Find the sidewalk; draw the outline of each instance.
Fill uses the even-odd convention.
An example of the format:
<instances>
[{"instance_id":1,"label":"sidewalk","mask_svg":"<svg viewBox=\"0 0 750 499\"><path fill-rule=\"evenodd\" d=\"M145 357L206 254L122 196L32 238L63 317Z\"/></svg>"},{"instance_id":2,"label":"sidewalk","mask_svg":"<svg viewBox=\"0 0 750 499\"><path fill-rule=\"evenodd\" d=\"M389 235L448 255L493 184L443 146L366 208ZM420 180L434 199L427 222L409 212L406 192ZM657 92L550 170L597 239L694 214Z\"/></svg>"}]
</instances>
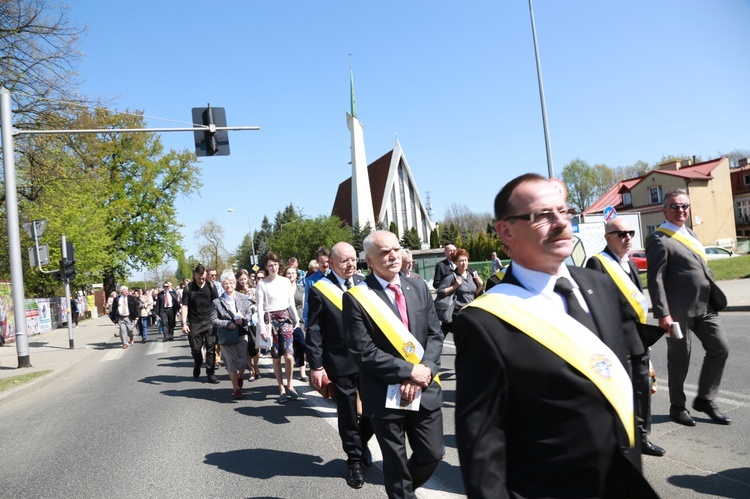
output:
<instances>
[{"instance_id":1,"label":"sidewalk","mask_svg":"<svg viewBox=\"0 0 750 499\"><path fill-rule=\"evenodd\" d=\"M52 379L71 366L84 360L96 350L105 348L109 345L119 346L120 340L113 335L117 330L106 315L98 318L81 321L78 328L73 329L75 349L70 349L67 328L61 328L45 333L29 337L29 356L33 367L18 369L17 351L14 341L0 348L0 379L40 371L48 370L53 372L12 389L0 393L0 402L16 395L20 392L46 380ZM750 279L737 279L739 280L721 281L719 285L728 298L727 312L738 311L750 311ZM161 341L158 334L151 333L151 341Z\"/></svg>"},{"instance_id":2,"label":"sidewalk","mask_svg":"<svg viewBox=\"0 0 750 499\"><path fill-rule=\"evenodd\" d=\"M0 350L0 379L46 370L53 371L47 375L42 376L20 386L0 393L0 401L9 398L22 389L29 387L53 378L73 365L84 360L97 349L107 348L106 344L119 345L121 341L113 335L118 330L106 315L95 319L81 320L78 328L73 329L74 349L70 348L67 328L60 328L44 333L30 336L28 340L29 348L29 355L32 367L18 369L18 355L15 342L6 343Z\"/></svg>"}]
</instances>

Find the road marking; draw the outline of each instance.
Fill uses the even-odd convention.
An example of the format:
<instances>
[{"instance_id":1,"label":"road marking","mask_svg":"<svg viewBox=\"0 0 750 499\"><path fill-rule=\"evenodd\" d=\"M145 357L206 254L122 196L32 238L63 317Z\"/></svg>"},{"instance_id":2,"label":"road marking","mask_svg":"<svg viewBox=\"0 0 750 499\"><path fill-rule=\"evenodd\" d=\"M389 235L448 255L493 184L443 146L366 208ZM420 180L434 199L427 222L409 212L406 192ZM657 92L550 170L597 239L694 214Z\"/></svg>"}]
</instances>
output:
<instances>
[{"instance_id":1,"label":"road marking","mask_svg":"<svg viewBox=\"0 0 750 499\"><path fill-rule=\"evenodd\" d=\"M337 412L335 403L329 399L325 399L307 383L298 382L295 379L295 389L305 395L303 399L308 405L318 412L323 419L336 430L336 436L338 439L338 427ZM466 496L451 491L450 487L433 475L425 484L416 491L416 496L421 499L448 499L463 498ZM372 438L368 445L372 455L373 461L373 465L382 469L382 453L380 449L376 438Z\"/></svg>"},{"instance_id":2,"label":"road marking","mask_svg":"<svg viewBox=\"0 0 750 499\"><path fill-rule=\"evenodd\" d=\"M101 361L110 361L119 359L124 353L126 349L119 347L120 348L115 348L110 350L102 357Z\"/></svg>"},{"instance_id":3,"label":"road marking","mask_svg":"<svg viewBox=\"0 0 750 499\"><path fill-rule=\"evenodd\" d=\"M150 345L145 355L157 355L162 353L166 351L166 342L161 342L153 341Z\"/></svg>"}]
</instances>

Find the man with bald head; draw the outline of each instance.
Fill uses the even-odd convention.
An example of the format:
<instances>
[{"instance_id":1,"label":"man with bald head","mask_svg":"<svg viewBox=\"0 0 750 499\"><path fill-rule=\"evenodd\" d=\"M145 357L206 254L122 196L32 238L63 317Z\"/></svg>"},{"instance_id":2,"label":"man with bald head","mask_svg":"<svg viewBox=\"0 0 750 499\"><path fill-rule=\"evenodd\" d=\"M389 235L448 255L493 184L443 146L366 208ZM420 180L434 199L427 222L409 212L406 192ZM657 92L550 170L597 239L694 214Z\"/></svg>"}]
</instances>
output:
<instances>
[{"instance_id":1,"label":"man with bald head","mask_svg":"<svg viewBox=\"0 0 750 499\"><path fill-rule=\"evenodd\" d=\"M306 341L307 345L306 357L311 369L310 380L315 389L320 390L324 378L329 378L333 385L333 392L337 407L338 425L339 433L349 468L347 483L352 488L360 488L365 484L361 467L372 463L371 455L367 447L367 443L373 433L368 419L364 416L358 420L356 408L357 403L357 389L359 382L359 369L347 349L342 317L342 298L344 292L361 281L362 277L356 274L357 258L355 248L346 242L339 242L332 247L328 261L331 271L312 285L309 291Z\"/></svg>"},{"instance_id":2,"label":"man with bald head","mask_svg":"<svg viewBox=\"0 0 750 499\"><path fill-rule=\"evenodd\" d=\"M395 234L382 230L369 234L363 242L367 262L371 272L363 282L343 295L343 322L349 351L360 368L360 392L363 414L369 417L383 454L384 483L389 498L414 498L416 489L426 482L438 466L444 454L442 414L442 393L439 375L443 336L429 289L422 282L400 275L401 265L400 242ZM406 437L413 454L407 460Z\"/></svg>"},{"instance_id":3,"label":"man with bald head","mask_svg":"<svg viewBox=\"0 0 750 499\"><path fill-rule=\"evenodd\" d=\"M632 248L632 242L635 232L628 221L621 217L616 217L605 224L605 239L607 244L603 251L588 260L586 267L609 275L628 304L627 311L633 320L640 324L645 324L648 307L648 302L643 293L637 266L626 255ZM651 421L649 373L650 350L637 335L631 335L627 343L635 396L635 419L641 433L641 450L643 454L659 457L665 455L665 450L649 441L648 437L651 427Z\"/></svg>"},{"instance_id":4,"label":"man with bald head","mask_svg":"<svg viewBox=\"0 0 750 499\"><path fill-rule=\"evenodd\" d=\"M447 244L444 249L445 259L438 262L435 267L434 274L432 282L435 289L445 277L449 275L456 269L456 265L452 262L452 257L456 250L456 246L452 244Z\"/></svg>"},{"instance_id":5,"label":"man with bald head","mask_svg":"<svg viewBox=\"0 0 750 499\"><path fill-rule=\"evenodd\" d=\"M543 497L572 498L593 497L626 498L658 497L641 475L633 408L633 388L628 372L627 353L623 340L629 327L635 335L635 324L625 316L613 281L598 272L564 265L574 248L570 211L559 186L538 174L525 174L507 183L495 197L496 230L512 259L502 282L466 306L454 321L456 388L456 440L463 478L468 498Z\"/></svg>"}]
</instances>

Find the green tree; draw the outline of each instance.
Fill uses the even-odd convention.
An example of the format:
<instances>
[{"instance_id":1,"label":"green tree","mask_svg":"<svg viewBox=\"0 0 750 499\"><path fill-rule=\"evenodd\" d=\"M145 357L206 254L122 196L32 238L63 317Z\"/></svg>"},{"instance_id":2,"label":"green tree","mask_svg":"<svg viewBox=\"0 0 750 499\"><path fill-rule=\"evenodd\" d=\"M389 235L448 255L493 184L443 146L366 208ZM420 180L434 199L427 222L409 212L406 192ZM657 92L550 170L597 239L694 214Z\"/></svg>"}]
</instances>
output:
<instances>
[{"instance_id":1,"label":"green tree","mask_svg":"<svg viewBox=\"0 0 750 499\"><path fill-rule=\"evenodd\" d=\"M19 210L22 219L46 218L49 226L42 242L49 243L52 261L59 260L59 238L63 233L75 247L78 273L76 286L104 281L107 292L113 290L118 279L124 279L132 269L154 268L180 249L181 237L175 218L174 203L178 195L188 195L200 187L194 154L185 151L164 153L160 140L152 133L120 134L112 130L97 135L87 134L37 136L23 139L23 153L17 164L19 192ZM101 109L90 111L80 108L71 108L67 115L45 117L56 128L143 128L143 117L137 113L117 113ZM49 294L56 285L50 275L29 275L32 290L41 295Z\"/></svg>"},{"instance_id":2,"label":"green tree","mask_svg":"<svg viewBox=\"0 0 750 499\"><path fill-rule=\"evenodd\" d=\"M444 247L449 244L455 244L456 238L457 240L458 233L454 225L451 224L447 226L443 225L440 226L440 247Z\"/></svg>"},{"instance_id":3,"label":"green tree","mask_svg":"<svg viewBox=\"0 0 750 499\"><path fill-rule=\"evenodd\" d=\"M199 243L199 247L198 251L199 257L206 267L213 267L220 273L228 268L228 253L223 242L225 231L223 227L213 218L201 223L199 228L194 234Z\"/></svg>"},{"instance_id":4,"label":"green tree","mask_svg":"<svg viewBox=\"0 0 750 499\"><path fill-rule=\"evenodd\" d=\"M257 255L264 255L268 250L268 241L273 233L273 228L269 221L268 217L264 215L264 217L261 223L260 230L254 232L254 244Z\"/></svg>"},{"instance_id":5,"label":"green tree","mask_svg":"<svg viewBox=\"0 0 750 499\"><path fill-rule=\"evenodd\" d=\"M596 193L597 183L595 170L588 163L583 160L577 158L572 161L563 167L561 177L567 188L568 192L568 202L580 211L586 209L592 202L596 200Z\"/></svg>"},{"instance_id":6,"label":"green tree","mask_svg":"<svg viewBox=\"0 0 750 499\"><path fill-rule=\"evenodd\" d=\"M404 235L401 240L401 244L402 246L411 250L416 250L421 249L421 239L417 230L416 227L411 227Z\"/></svg>"},{"instance_id":7,"label":"green tree","mask_svg":"<svg viewBox=\"0 0 750 499\"><path fill-rule=\"evenodd\" d=\"M430 247L431 249L435 249L440 247L439 235L438 230L439 229L435 228L431 231L430 236Z\"/></svg>"},{"instance_id":8,"label":"green tree","mask_svg":"<svg viewBox=\"0 0 750 499\"><path fill-rule=\"evenodd\" d=\"M389 225L389 226L388 230L394 234L398 237L399 237L399 233L397 225L394 221L391 221Z\"/></svg>"},{"instance_id":9,"label":"green tree","mask_svg":"<svg viewBox=\"0 0 750 499\"><path fill-rule=\"evenodd\" d=\"M299 218L295 222L284 226L283 230L273 232L268 241L269 250L275 252L283 261L295 255L299 261L304 262L314 259L314 253L319 246L330 248L336 243L343 241L351 243L352 239L351 229L340 219L335 216L321 216L314 218Z\"/></svg>"}]
</instances>

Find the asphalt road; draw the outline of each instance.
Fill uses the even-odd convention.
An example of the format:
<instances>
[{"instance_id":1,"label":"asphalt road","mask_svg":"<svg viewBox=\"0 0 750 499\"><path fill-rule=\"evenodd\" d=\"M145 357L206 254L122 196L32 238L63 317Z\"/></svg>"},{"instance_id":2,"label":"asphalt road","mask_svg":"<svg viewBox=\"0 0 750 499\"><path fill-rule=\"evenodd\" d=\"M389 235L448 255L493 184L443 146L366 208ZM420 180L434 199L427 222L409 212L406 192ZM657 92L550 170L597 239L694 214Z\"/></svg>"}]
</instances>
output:
<instances>
[{"instance_id":1,"label":"asphalt road","mask_svg":"<svg viewBox=\"0 0 750 499\"><path fill-rule=\"evenodd\" d=\"M377 463L366 472L367 485L356 492L345 485L346 466L335 426L335 408L297 381L302 400L281 405L276 403L276 387L270 376L246 385L244 401L232 401L230 385L223 370L219 386L192 380L190 352L185 338L164 344L157 340L122 351L113 336L84 361L60 376L0 405L0 418L4 425L0 446L3 470L0 474L0 497L153 498L292 498L385 497L377 445L370 443ZM750 401L750 341L748 337L749 312L734 312L721 315L732 347L718 405L734 419L731 426L717 426L697 413L698 425L689 429L669 422L666 386L666 346L661 341L651 353L661 387L653 398L653 441L667 449L667 457L644 457L644 473L662 497L750 497L750 442L747 437ZM446 455L432 480L418 493L421 498L461 497L463 489L456 452L453 411L455 398L453 367L455 351L449 334L443 353L444 407ZM692 364L687 387L692 401L703 352L699 343L694 343Z\"/></svg>"}]
</instances>

